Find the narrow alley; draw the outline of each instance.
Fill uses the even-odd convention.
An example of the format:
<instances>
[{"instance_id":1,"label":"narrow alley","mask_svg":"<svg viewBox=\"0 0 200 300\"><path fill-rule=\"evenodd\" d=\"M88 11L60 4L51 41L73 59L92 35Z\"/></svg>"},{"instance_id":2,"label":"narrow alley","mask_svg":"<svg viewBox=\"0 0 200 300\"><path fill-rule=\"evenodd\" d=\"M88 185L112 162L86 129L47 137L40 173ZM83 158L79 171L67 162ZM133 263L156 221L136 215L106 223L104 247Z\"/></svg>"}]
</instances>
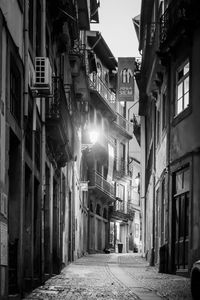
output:
<instances>
[{"instance_id":1,"label":"narrow alley","mask_svg":"<svg viewBox=\"0 0 200 300\"><path fill-rule=\"evenodd\" d=\"M128 253L124 254L112 253L110 254L92 254L85 256L70 264L58 275L54 276L43 285L36 289L24 299L30 300L51 299L72 299L76 300L85 299L106 299L110 300L115 299L123 300L127 299L142 300L155 300L164 299L173 300L177 299L182 300L192 300L190 292L190 283L188 278L174 275L158 273L157 267L150 267L147 261L137 253Z\"/></svg>"},{"instance_id":2,"label":"narrow alley","mask_svg":"<svg viewBox=\"0 0 200 300\"><path fill-rule=\"evenodd\" d=\"M0 300L80 299L187 300L200 300L200 99L200 1L196 0L0 0Z\"/></svg>"}]
</instances>

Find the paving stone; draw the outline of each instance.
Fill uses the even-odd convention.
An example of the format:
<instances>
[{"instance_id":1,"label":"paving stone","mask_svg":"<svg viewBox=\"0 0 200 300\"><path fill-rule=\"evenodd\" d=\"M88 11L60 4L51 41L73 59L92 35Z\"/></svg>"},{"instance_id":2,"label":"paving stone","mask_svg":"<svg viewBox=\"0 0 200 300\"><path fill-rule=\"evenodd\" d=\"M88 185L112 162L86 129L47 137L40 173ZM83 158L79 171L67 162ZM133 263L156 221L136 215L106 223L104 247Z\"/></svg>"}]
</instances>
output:
<instances>
[{"instance_id":1,"label":"paving stone","mask_svg":"<svg viewBox=\"0 0 200 300\"><path fill-rule=\"evenodd\" d=\"M36 289L24 299L35 300L47 300L51 299L62 300L97 300L125 300L129 299L136 300L155 300L159 299L178 300L192 300L190 289L190 282L188 278L172 275L158 273L157 267L150 267L144 258L137 254L115 254L104 254L88 255L79 259L75 262L69 265L58 275L51 278L42 286Z\"/></svg>"}]
</instances>

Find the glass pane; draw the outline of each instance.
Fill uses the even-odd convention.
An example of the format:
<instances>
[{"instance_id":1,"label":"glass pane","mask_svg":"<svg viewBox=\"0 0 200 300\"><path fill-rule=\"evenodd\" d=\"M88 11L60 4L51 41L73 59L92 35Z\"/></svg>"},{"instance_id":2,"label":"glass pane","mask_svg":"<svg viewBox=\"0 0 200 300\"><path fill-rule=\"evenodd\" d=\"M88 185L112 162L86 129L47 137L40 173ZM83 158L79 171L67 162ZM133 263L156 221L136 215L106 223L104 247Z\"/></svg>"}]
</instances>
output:
<instances>
[{"instance_id":1,"label":"glass pane","mask_svg":"<svg viewBox=\"0 0 200 300\"><path fill-rule=\"evenodd\" d=\"M176 242L178 240L179 236L179 198L177 198L176 201Z\"/></svg>"},{"instance_id":2,"label":"glass pane","mask_svg":"<svg viewBox=\"0 0 200 300\"><path fill-rule=\"evenodd\" d=\"M189 90L189 76L185 78L184 83L184 93L188 92Z\"/></svg>"},{"instance_id":3,"label":"glass pane","mask_svg":"<svg viewBox=\"0 0 200 300\"><path fill-rule=\"evenodd\" d=\"M189 234L189 197L188 193L186 194L185 195L185 219L186 217L185 224L185 236L187 237Z\"/></svg>"},{"instance_id":4,"label":"glass pane","mask_svg":"<svg viewBox=\"0 0 200 300\"><path fill-rule=\"evenodd\" d=\"M184 67L184 75L188 73L189 71L189 61Z\"/></svg>"},{"instance_id":5,"label":"glass pane","mask_svg":"<svg viewBox=\"0 0 200 300\"><path fill-rule=\"evenodd\" d=\"M180 83L178 86L178 97L176 98L180 99L183 95L183 83Z\"/></svg>"},{"instance_id":6,"label":"glass pane","mask_svg":"<svg viewBox=\"0 0 200 300\"><path fill-rule=\"evenodd\" d=\"M189 105L189 92L185 94L184 97L184 109L188 107Z\"/></svg>"},{"instance_id":7,"label":"glass pane","mask_svg":"<svg viewBox=\"0 0 200 300\"><path fill-rule=\"evenodd\" d=\"M184 237L185 221L185 204L184 206L185 202L185 195L183 194L180 199L179 206L180 204L180 218L179 220L180 224L180 228L179 237Z\"/></svg>"},{"instance_id":8,"label":"glass pane","mask_svg":"<svg viewBox=\"0 0 200 300\"><path fill-rule=\"evenodd\" d=\"M183 100L181 97L181 99L177 101L177 114L179 114L183 109L182 108L182 104Z\"/></svg>"},{"instance_id":9,"label":"glass pane","mask_svg":"<svg viewBox=\"0 0 200 300\"><path fill-rule=\"evenodd\" d=\"M183 76L183 70L182 68L179 72L178 70L178 82Z\"/></svg>"},{"instance_id":10,"label":"glass pane","mask_svg":"<svg viewBox=\"0 0 200 300\"><path fill-rule=\"evenodd\" d=\"M183 188L183 174L184 173L180 172L176 174L176 193L182 192L181 191Z\"/></svg>"},{"instance_id":11,"label":"glass pane","mask_svg":"<svg viewBox=\"0 0 200 300\"><path fill-rule=\"evenodd\" d=\"M184 173L183 184L184 190L189 190L190 182L190 177L189 176L190 172L189 174L189 169L185 170Z\"/></svg>"}]
</instances>

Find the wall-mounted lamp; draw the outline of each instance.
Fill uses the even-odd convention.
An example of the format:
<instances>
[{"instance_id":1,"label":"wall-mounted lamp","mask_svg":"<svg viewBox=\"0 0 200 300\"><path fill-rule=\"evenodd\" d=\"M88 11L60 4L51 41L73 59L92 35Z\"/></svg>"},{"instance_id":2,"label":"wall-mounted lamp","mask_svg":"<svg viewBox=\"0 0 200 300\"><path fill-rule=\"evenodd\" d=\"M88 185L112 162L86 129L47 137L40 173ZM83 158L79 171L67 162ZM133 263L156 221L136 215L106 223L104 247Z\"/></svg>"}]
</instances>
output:
<instances>
[{"instance_id":1,"label":"wall-mounted lamp","mask_svg":"<svg viewBox=\"0 0 200 300\"><path fill-rule=\"evenodd\" d=\"M89 130L88 135L89 133L89 138L91 143L94 144L96 143L99 137L99 132L96 130Z\"/></svg>"}]
</instances>

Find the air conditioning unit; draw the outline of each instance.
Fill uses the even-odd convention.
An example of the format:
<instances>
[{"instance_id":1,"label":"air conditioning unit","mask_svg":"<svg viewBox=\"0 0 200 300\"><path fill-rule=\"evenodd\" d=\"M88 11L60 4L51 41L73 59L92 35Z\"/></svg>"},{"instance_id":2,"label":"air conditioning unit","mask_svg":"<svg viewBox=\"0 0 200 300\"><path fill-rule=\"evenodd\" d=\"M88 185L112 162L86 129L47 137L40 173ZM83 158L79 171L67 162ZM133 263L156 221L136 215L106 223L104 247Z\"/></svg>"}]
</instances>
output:
<instances>
[{"instance_id":1,"label":"air conditioning unit","mask_svg":"<svg viewBox=\"0 0 200 300\"><path fill-rule=\"evenodd\" d=\"M52 92L52 71L49 59L48 57L35 57L35 73L34 84L33 88L34 88L36 94L38 94L38 96L45 96L43 97L50 95Z\"/></svg>"}]
</instances>

